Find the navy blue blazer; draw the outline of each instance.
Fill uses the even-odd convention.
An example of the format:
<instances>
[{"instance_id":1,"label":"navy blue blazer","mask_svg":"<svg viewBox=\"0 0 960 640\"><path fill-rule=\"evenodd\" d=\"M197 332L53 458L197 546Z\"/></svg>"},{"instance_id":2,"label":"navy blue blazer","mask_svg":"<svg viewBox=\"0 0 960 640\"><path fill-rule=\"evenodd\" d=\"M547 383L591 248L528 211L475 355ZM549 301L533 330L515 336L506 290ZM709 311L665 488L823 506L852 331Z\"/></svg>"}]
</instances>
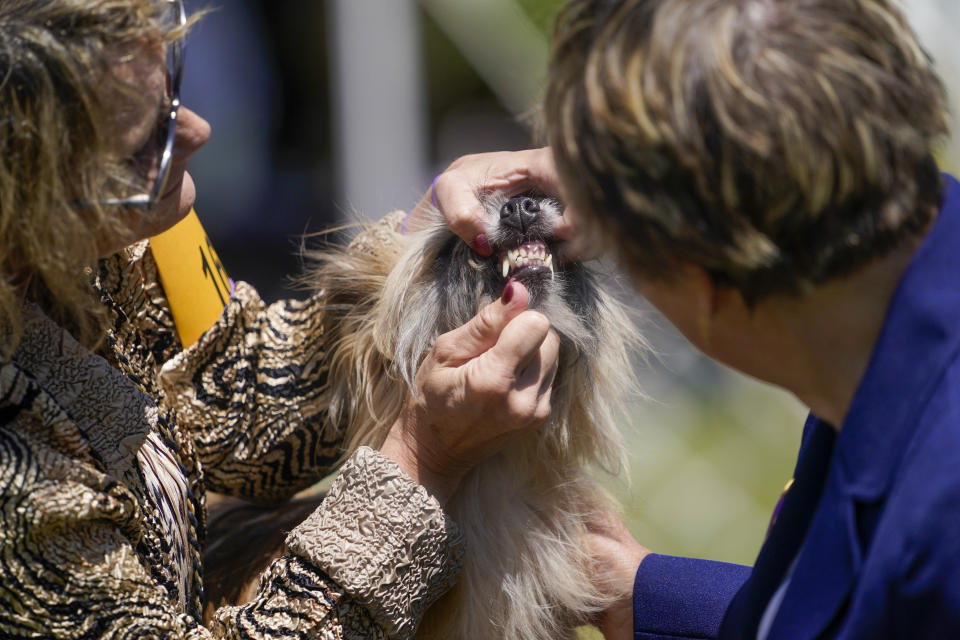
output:
<instances>
[{"instance_id":1,"label":"navy blue blazer","mask_svg":"<svg viewBox=\"0 0 960 640\"><path fill-rule=\"evenodd\" d=\"M759 620L771 597L793 566L783 599L770 629L769 639L851 638L960 638L960 184L950 176L944 176L944 200L937 220L900 282L866 372L858 388L839 434L811 414L806 425L793 485L752 569L738 565L650 554L637 571L634 592L634 630L636 639L671 638L755 639Z\"/></svg>"}]
</instances>

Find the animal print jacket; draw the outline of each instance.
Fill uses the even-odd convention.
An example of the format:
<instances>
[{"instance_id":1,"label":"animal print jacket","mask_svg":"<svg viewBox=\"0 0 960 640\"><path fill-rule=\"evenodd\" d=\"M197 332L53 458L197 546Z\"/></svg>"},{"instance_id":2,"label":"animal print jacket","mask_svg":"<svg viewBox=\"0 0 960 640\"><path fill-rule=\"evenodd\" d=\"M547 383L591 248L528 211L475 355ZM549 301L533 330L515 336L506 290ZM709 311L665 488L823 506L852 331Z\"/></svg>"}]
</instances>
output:
<instances>
[{"instance_id":1,"label":"animal print jacket","mask_svg":"<svg viewBox=\"0 0 960 640\"><path fill-rule=\"evenodd\" d=\"M263 500L284 499L327 474L338 459L340 434L324 421L323 391L325 382L323 301L320 297L266 306L251 287L241 282L219 321L192 347L182 352L149 249L145 242L101 263L98 291L115 319L102 355L90 354L34 305L26 304L27 327L13 359L0 363L0 637L98 638L113 637L188 638L410 638L424 609L453 583L462 561L462 537L431 496L376 451L362 448L346 462L323 505L289 535L288 554L275 561L262 577L258 596L247 605L220 608L209 628L203 626L202 555L205 489Z\"/></svg>"}]
</instances>

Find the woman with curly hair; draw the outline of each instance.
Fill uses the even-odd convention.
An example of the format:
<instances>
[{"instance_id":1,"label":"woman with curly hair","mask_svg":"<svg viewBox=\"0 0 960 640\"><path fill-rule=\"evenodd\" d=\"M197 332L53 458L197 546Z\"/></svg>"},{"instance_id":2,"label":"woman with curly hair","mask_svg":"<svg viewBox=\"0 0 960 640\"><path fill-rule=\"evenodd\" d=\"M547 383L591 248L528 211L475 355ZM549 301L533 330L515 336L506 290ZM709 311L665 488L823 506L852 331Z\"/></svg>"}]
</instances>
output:
<instances>
[{"instance_id":1,"label":"woman with curly hair","mask_svg":"<svg viewBox=\"0 0 960 640\"><path fill-rule=\"evenodd\" d=\"M486 308L469 324L440 338L418 373L418 396L411 398L380 451L364 447L346 461L326 501L288 536L287 552L264 572L256 598L242 606L220 608L204 626L203 555L206 490L266 501L285 499L327 475L340 461L342 432L326 419L323 296L264 305L251 286L239 282L217 323L193 345L181 345L147 239L175 224L189 212L196 193L185 163L210 135L206 121L179 104L183 36L190 23L180 0L5 0L0 6L0 586L0 634L3 638L158 637L167 638L412 637L422 611L455 580L463 553L460 533L441 507L476 460L510 442L509 434L542 424L549 412L549 388L557 347L542 316L525 310L528 295L520 285ZM377 252L389 221L357 239L355 250ZM530 362L537 361L533 384L516 384ZM464 399L452 407L444 401L452 394Z\"/></svg>"}]
</instances>

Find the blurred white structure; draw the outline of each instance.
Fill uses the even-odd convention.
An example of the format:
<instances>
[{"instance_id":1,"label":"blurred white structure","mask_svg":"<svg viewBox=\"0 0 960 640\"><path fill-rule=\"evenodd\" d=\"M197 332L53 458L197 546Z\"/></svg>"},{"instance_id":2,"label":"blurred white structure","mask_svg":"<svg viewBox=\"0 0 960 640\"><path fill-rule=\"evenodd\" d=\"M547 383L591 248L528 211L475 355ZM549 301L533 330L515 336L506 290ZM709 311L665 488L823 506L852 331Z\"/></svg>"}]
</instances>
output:
<instances>
[{"instance_id":1,"label":"blurred white structure","mask_svg":"<svg viewBox=\"0 0 960 640\"><path fill-rule=\"evenodd\" d=\"M418 2L412 0L329 0L329 34L336 157L333 165L339 170L340 204L346 214L376 219L389 210L411 206L430 182L433 170L428 167L426 112ZM536 105L545 79L548 51L548 41L514 0L421 0L420 4L466 58L508 111L520 117Z\"/></svg>"},{"instance_id":2,"label":"blurred white structure","mask_svg":"<svg viewBox=\"0 0 960 640\"><path fill-rule=\"evenodd\" d=\"M341 187L339 203L348 215L356 214L369 219L376 219L392 209L411 207L429 183L426 147L428 133L425 123L425 104L426 88L423 80L418 9L415 0L329 0L328 36L331 62L331 96L336 153L333 165L338 168Z\"/></svg>"},{"instance_id":3,"label":"blurred white structure","mask_svg":"<svg viewBox=\"0 0 960 640\"><path fill-rule=\"evenodd\" d=\"M937 69L949 92L952 116L952 135L943 156L946 169L956 172L960 170L960 48L957 35L960 31L960 3L956 0L910 0L902 3L904 9L925 48L934 58Z\"/></svg>"}]
</instances>

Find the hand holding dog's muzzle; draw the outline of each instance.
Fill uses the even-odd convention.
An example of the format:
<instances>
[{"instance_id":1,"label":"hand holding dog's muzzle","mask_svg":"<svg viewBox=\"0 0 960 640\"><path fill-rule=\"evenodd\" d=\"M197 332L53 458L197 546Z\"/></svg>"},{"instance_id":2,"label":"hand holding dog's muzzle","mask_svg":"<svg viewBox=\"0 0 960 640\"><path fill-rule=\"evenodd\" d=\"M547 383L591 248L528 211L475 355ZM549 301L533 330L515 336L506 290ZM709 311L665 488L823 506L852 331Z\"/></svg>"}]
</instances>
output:
<instances>
[{"instance_id":1,"label":"hand holding dog's muzzle","mask_svg":"<svg viewBox=\"0 0 960 640\"><path fill-rule=\"evenodd\" d=\"M461 479L475 464L506 446L518 434L541 425L549 418L551 388L557 365L559 340L546 317L537 312L527 311L528 293L519 282L511 282L501 298L486 306L467 324L439 337L419 369L416 378L417 393L408 398L381 451L393 459L416 481L423 485L443 503L453 494Z\"/></svg>"},{"instance_id":2,"label":"hand holding dog's muzzle","mask_svg":"<svg viewBox=\"0 0 960 640\"><path fill-rule=\"evenodd\" d=\"M486 237L488 218L478 194L498 190L510 196L531 191L555 197L561 196L550 147L528 150L480 153L460 157L436 178L417 206L411 211L406 225L407 229L418 229L422 222L433 218L426 212L434 206L442 213L451 231L459 236L481 255L490 256L492 249Z\"/></svg>"}]
</instances>

